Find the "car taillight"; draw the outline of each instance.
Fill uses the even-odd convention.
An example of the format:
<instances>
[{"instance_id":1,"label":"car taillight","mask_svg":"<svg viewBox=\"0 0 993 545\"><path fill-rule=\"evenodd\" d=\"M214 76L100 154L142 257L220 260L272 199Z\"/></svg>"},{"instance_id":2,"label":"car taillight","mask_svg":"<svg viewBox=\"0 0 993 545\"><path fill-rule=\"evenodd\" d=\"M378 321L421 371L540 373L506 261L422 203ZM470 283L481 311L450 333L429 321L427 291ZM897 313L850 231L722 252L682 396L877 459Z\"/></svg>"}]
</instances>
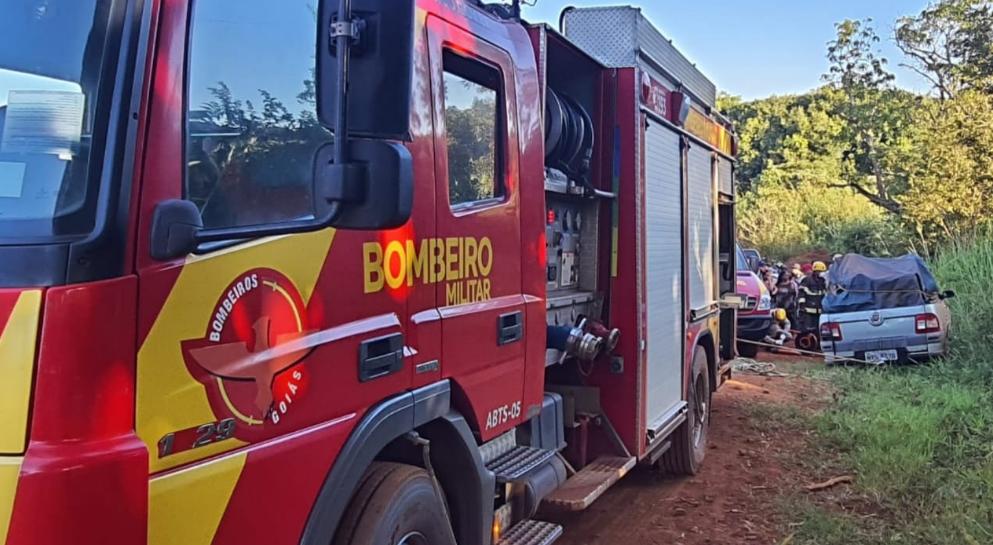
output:
<instances>
[{"instance_id":1,"label":"car taillight","mask_svg":"<svg viewBox=\"0 0 993 545\"><path fill-rule=\"evenodd\" d=\"M918 334L940 332L941 328L940 322L937 316L931 313L926 313L924 314L920 314L915 317L915 330Z\"/></svg>"},{"instance_id":2,"label":"car taillight","mask_svg":"<svg viewBox=\"0 0 993 545\"><path fill-rule=\"evenodd\" d=\"M820 329L822 340L838 341L843 340L840 323L829 322L821 325Z\"/></svg>"}]
</instances>

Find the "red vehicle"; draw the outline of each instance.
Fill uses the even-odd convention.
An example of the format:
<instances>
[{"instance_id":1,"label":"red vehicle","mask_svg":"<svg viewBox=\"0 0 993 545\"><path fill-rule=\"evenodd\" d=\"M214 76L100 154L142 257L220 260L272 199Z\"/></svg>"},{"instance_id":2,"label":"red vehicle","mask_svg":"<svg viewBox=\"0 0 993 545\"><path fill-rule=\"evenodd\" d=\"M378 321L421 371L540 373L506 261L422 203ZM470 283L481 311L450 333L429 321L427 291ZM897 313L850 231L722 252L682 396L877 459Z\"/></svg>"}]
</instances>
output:
<instances>
[{"instance_id":1,"label":"red vehicle","mask_svg":"<svg viewBox=\"0 0 993 545\"><path fill-rule=\"evenodd\" d=\"M772 298L765 284L758 276L747 267L747 262L744 254L740 247L737 250L737 292L743 296L743 302L738 311L737 322L738 352L745 357L755 357L759 351L759 346L752 342L761 342L767 336L772 324ZM742 340L751 342L741 342Z\"/></svg>"},{"instance_id":2,"label":"red vehicle","mask_svg":"<svg viewBox=\"0 0 993 545\"><path fill-rule=\"evenodd\" d=\"M715 112L713 86L632 8L586 9L564 13L565 34L519 21L514 9L457 0L238 0L0 0L0 472L0 537L7 545L262 544L540 544L554 542L562 528L533 520L538 508L582 510L639 462L690 475L698 471L706 453L711 394L723 381L734 353L735 292L733 132ZM601 39L606 20L615 39Z\"/></svg>"}]
</instances>

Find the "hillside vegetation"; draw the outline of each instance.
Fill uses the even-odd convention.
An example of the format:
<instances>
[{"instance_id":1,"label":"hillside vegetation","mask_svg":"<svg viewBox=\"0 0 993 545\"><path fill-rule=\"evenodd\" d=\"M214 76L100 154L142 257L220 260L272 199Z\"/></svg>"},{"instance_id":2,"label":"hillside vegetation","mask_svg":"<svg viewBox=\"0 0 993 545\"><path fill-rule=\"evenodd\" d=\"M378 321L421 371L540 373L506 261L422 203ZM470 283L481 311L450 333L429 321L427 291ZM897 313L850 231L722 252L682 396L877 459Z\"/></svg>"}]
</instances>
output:
<instances>
[{"instance_id":1,"label":"hillside vegetation","mask_svg":"<svg viewBox=\"0 0 993 545\"><path fill-rule=\"evenodd\" d=\"M722 97L720 107L735 123L741 143L738 177L741 200L739 223L741 239L779 260L813 250L891 255L913 250L925 256L938 254L945 243L974 233L993 219L993 3L988 0L945 0L896 22L892 36L879 37L871 20L839 22L836 39L828 44L829 71L823 76L825 86L803 95L779 96L748 102L729 96ZM889 60L880 55L878 45L881 39L894 40L904 55L894 61L912 68L933 85L930 93L921 96L895 87Z\"/></svg>"}]
</instances>

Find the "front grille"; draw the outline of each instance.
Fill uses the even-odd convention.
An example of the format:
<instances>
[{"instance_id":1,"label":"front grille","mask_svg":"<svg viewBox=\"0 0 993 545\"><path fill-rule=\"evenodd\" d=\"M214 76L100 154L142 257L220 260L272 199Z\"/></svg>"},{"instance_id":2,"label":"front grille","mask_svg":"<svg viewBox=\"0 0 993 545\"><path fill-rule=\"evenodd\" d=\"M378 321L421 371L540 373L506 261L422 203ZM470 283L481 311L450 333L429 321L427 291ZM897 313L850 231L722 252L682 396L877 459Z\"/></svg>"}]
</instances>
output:
<instances>
[{"instance_id":1,"label":"front grille","mask_svg":"<svg viewBox=\"0 0 993 545\"><path fill-rule=\"evenodd\" d=\"M743 306L741 310L747 311L751 311L755 310L758 304L758 298L751 296L746 296Z\"/></svg>"}]
</instances>

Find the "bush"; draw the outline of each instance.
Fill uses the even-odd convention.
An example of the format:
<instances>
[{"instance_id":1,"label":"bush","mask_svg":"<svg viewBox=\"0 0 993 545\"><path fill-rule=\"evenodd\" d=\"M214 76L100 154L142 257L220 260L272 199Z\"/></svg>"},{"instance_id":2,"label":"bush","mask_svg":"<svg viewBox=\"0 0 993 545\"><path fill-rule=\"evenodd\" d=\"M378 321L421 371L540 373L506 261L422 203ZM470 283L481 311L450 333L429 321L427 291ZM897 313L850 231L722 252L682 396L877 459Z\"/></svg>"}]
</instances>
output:
<instances>
[{"instance_id":1,"label":"bush","mask_svg":"<svg viewBox=\"0 0 993 545\"><path fill-rule=\"evenodd\" d=\"M795 188L788 188L778 184L763 183L754 191L745 194L741 200L738 223L741 238L748 246L756 248L771 260L782 260L819 250L830 254L853 252L878 256L898 255L906 251L905 235L892 219L866 200L847 189L819 187L813 184L803 184Z\"/></svg>"}]
</instances>

